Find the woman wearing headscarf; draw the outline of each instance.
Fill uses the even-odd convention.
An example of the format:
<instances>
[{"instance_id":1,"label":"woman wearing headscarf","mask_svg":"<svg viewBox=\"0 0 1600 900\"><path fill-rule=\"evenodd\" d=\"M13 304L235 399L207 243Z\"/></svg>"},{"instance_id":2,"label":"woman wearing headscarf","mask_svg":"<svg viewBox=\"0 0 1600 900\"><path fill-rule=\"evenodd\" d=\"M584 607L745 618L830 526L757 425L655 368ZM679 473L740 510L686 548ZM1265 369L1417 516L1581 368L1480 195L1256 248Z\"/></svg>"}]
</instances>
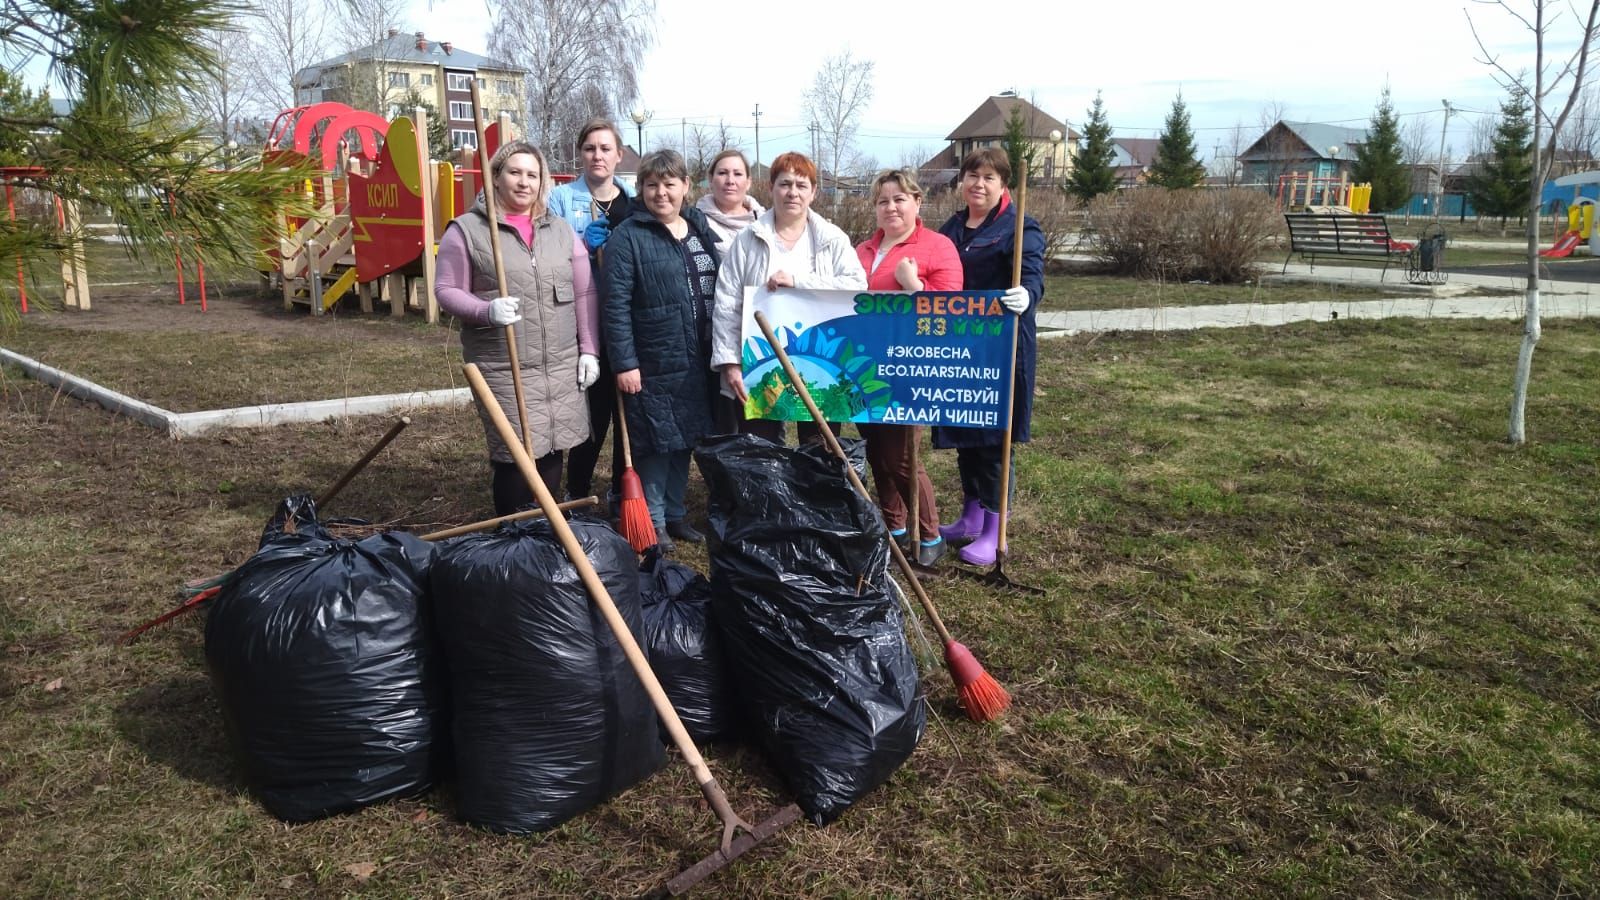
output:
<instances>
[{"instance_id":1,"label":"woman wearing headscarf","mask_svg":"<svg viewBox=\"0 0 1600 900\"><path fill-rule=\"evenodd\" d=\"M560 484L564 452L590 437L590 425L583 392L598 378L598 308L587 253L569 226L547 209L548 173L541 151L526 141L503 144L490 161L490 189L494 190L498 221L490 222L484 196L447 226L438 250L435 295L442 309L460 319L463 359L478 366L509 421L526 422L537 469L548 487ZM480 408L491 460L493 498L497 515L506 515L534 501L533 495L492 425L487 411ZM525 401L523 408L517 409L505 328L512 325ZM509 294L500 297L492 250L499 243Z\"/></svg>"},{"instance_id":2,"label":"woman wearing headscarf","mask_svg":"<svg viewBox=\"0 0 1600 900\"><path fill-rule=\"evenodd\" d=\"M742 152L736 149L725 149L712 159L708 175L709 189L695 205L706 217L717 238L719 252L725 254L736 236L755 221L765 210L748 192L751 185L750 165Z\"/></svg>"}]
</instances>

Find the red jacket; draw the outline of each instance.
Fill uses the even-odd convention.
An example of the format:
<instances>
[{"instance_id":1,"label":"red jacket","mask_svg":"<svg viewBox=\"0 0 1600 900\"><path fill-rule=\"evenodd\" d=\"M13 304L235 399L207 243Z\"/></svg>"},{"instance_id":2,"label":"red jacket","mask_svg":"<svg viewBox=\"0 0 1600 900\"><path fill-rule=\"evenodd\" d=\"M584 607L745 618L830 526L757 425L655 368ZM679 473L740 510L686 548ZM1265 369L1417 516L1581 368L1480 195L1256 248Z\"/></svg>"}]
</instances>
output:
<instances>
[{"instance_id":1,"label":"red jacket","mask_svg":"<svg viewBox=\"0 0 1600 900\"><path fill-rule=\"evenodd\" d=\"M907 257L915 259L918 265L918 275L924 283L923 291L960 291L964 286L962 265L956 248L949 238L939 232L925 228L919 219L914 231L908 238L891 248L881 263L874 270L873 263L884 237L881 228L856 249L863 268L868 274L867 286L870 291L903 291L894 274L900 260Z\"/></svg>"}]
</instances>

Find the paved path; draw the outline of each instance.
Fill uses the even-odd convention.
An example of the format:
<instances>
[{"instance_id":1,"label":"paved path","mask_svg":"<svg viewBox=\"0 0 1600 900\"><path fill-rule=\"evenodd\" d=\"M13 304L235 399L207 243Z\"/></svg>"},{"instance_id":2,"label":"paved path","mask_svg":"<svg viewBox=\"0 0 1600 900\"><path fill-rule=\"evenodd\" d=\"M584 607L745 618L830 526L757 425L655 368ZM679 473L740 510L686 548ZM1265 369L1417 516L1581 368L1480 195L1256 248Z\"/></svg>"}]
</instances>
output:
<instances>
[{"instance_id":1,"label":"paved path","mask_svg":"<svg viewBox=\"0 0 1600 900\"><path fill-rule=\"evenodd\" d=\"M1038 319L1041 339L1087 332L1181 330L1216 327L1272 326L1294 322L1405 317L1446 318L1522 319L1524 312L1524 278L1505 275L1451 275L1449 284L1433 290L1405 285L1403 270L1394 284L1396 297L1372 300L1180 306L1114 310L1092 310L1040 313ZM1541 291L1541 318L1600 318L1600 292L1595 285L1569 282L1544 282ZM1338 283L1379 284L1378 269L1319 267L1313 272L1306 266L1290 266L1288 277ZM1493 296L1457 296L1468 288L1495 291Z\"/></svg>"}]
</instances>

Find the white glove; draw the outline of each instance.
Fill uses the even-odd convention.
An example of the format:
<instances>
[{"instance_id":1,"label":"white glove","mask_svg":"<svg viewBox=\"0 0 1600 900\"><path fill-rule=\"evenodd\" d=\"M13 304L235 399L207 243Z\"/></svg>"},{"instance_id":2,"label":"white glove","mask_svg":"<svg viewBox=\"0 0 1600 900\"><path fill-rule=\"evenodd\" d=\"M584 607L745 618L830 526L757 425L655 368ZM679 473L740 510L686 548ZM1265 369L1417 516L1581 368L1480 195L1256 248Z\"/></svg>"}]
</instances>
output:
<instances>
[{"instance_id":1,"label":"white glove","mask_svg":"<svg viewBox=\"0 0 1600 900\"><path fill-rule=\"evenodd\" d=\"M521 320L520 309L520 300L516 297L502 296L489 301L488 318L491 324L497 326L507 326Z\"/></svg>"},{"instance_id":2,"label":"white glove","mask_svg":"<svg viewBox=\"0 0 1600 900\"><path fill-rule=\"evenodd\" d=\"M1007 289L1001 300L1002 305L1008 310L1017 315L1022 315L1028 308L1030 301L1030 297L1026 288L1021 285Z\"/></svg>"},{"instance_id":3,"label":"white glove","mask_svg":"<svg viewBox=\"0 0 1600 900\"><path fill-rule=\"evenodd\" d=\"M600 373L599 359L594 355L588 354L580 354L578 362L577 373L578 383L581 389L588 390L597 380Z\"/></svg>"}]
</instances>

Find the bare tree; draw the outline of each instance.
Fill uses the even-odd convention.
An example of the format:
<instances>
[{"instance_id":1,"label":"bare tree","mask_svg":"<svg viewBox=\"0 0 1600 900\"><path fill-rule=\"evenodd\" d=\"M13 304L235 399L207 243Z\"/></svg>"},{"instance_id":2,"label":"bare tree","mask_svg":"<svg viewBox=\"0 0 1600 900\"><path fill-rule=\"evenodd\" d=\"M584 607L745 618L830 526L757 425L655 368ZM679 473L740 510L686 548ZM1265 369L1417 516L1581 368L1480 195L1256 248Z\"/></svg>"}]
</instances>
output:
<instances>
[{"instance_id":1,"label":"bare tree","mask_svg":"<svg viewBox=\"0 0 1600 900\"><path fill-rule=\"evenodd\" d=\"M1288 114L1287 104L1282 101L1274 100L1264 104L1258 113L1258 123L1261 129L1261 135L1246 148L1260 142L1258 158L1260 165L1255 174L1260 178L1260 184L1270 193L1277 195L1281 178L1296 167L1293 155L1295 142L1287 130L1278 128Z\"/></svg>"},{"instance_id":2,"label":"bare tree","mask_svg":"<svg viewBox=\"0 0 1600 900\"><path fill-rule=\"evenodd\" d=\"M818 128L821 160L827 172L837 178L844 169L853 162L855 136L858 132L861 115L872 99L874 63L870 60L856 59L847 47L836 55L826 58L814 77L812 87L804 93L803 104L806 115Z\"/></svg>"},{"instance_id":3,"label":"bare tree","mask_svg":"<svg viewBox=\"0 0 1600 900\"><path fill-rule=\"evenodd\" d=\"M258 0L250 6L251 48L244 60L249 90L255 102L269 111L287 110L297 105L295 80L296 72L323 58L327 45L325 37L330 16L326 0Z\"/></svg>"},{"instance_id":4,"label":"bare tree","mask_svg":"<svg viewBox=\"0 0 1600 900\"><path fill-rule=\"evenodd\" d=\"M491 55L527 69L528 135L549 154L552 167L569 168L576 159L570 145L578 129L572 124L596 115L608 115L628 109L638 96L638 71L654 37L655 0L498 0L488 48Z\"/></svg>"},{"instance_id":5,"label":"bare tree","mask_svg":"<svg viewBox=\"0 0 1600 900\"><path fill-rule=\"evenodd\" d=\"M1223 185L1230 188L1238 186L1243 178L1238 158L1250 144L1250 137L1242 120L1236 120L1235 124L1215 147L1209 174L1220 179Z\"/></svg>"},{"instance_id":6,"label":"bare tree","mask_svg":"<svg viewBox=\"0 0 1600 900\"><path fill-rule=\"evenodd\" d=\"M1531 91L1525 80L1517 78L1486 48L1469 14L1468 21L1486 65L1492 68L1503 87L1527 89L1532 108L1533 167L1527 221L1527 279L1524 333L1517 361L1509 421L1509 441L1516 446L1525 443L1525 407L1534 349L1540 337L1539 239L1539 209L1542 186L1548 174L1560 134L1578 103L1586 79L1590 53L1600 21L1600 0L1592 0L1584 22L1572 22L1578 29L1575 34L1562 34L1553 38L1561 43L1574 42L1577 48L1553 71L1547 68L1546 45L1563 17L1564 10L1574 13L1578 10L1554 0L1528 0L1528 11L1508 0L1476 0L1500 8L1532 34L1535 52Z\"/></svg>"},{"instance_id":7,"label":"bare tree","mask_svg":"<svg viewBox=\"0 0 1600 900\"><path fill-rule=\"evenodd\" d=\"M233 151L230 142L237 143L244 130L244 121L253 105L249 96L250 78L246 71L246 61L250 55L248 34L232 26L208 29L201 35L201 41L217 61L202 88L191 92L192 110L195 122L207 136L214 137L226 163L232 165Z\"/></svg>"},{"instance_id":8,"label":"bare tree","mask_svg":"<svg viewBox=\"0 0 1600 900\"><path fill-rule=\"evenodd\" d=\"M401 32L406 8L405 0L342 0L338 25L338 42L352 53L388 39L391 32ZM391 106L408 93L410 84L392 81L393 63L383 52L374 52L364 65L352 65L349 70L349 106L387 116Z\"/></svg>"}]
</instances>

